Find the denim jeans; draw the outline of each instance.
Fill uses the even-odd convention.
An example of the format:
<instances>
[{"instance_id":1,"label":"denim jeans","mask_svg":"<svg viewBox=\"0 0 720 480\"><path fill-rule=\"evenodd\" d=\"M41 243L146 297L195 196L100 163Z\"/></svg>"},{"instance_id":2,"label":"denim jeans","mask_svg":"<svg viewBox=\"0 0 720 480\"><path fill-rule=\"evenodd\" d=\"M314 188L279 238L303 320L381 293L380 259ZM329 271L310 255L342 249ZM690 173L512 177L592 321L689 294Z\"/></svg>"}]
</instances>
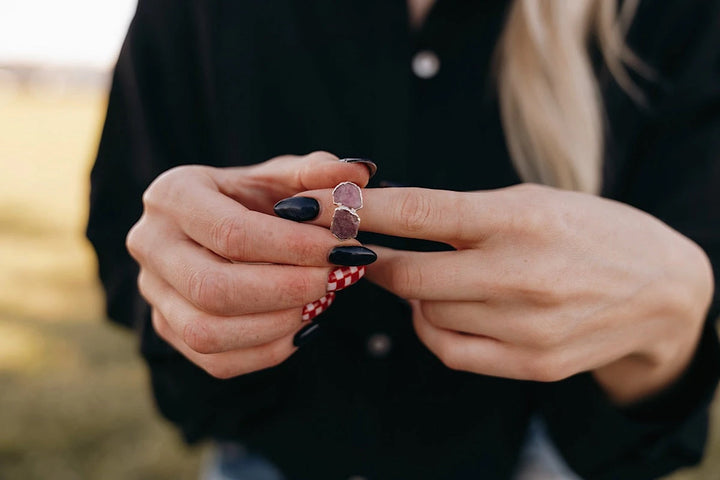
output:
<instances>
[{"instance_id":1,"label":"denim jeans","mask_svg":"<svg viewBox=\"0 0 720 480\"><path fill-rule=\"evenodd\" d=\"M286 480L280 470L262 456L249 452L241 445L229 443L218 443L211 449L210 456L206 462L201 473L201 480Z\"/></svg>"},{"instance_id":2,"label":"denim jeans","mask_svg":"<svg viewBox=\"0 0 720 480\"><path fill-rule=\"evenodd\" d=\"M249 452L240 445L228 443L218 443L214 447L201 475L201 480L286 480L280 470L263 457ZM547 435L545 427L540 419L534 418L530 425L514 480L581 480L566 464Z\"/></svg>"}]
</instances>

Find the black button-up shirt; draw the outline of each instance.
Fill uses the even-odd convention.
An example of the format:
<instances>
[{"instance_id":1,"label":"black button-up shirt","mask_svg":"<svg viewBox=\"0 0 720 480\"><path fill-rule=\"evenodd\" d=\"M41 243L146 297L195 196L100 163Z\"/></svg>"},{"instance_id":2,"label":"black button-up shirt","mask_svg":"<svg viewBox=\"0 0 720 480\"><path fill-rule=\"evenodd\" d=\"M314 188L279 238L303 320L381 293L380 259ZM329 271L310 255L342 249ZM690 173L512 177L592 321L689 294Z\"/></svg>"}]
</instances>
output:
<instances>
[{"instance_id":1,"label":"black button-up shirt","mask_svg":"<svg viewBox=\"0 0 720 480\"><path fill-rule=\"evenodd\" d=\"M619 410L609 403L587 373L551 385L507 380L448 370L420 343L412 329L408 304L367 282L341 293L326 316L326 334L278 367L227 381L214 380L159 339L149 325L149 310L134 286L137 268L124 250L124 236L141 212L141 193L158 174L175 165L196 163L223 166L257 163L281 154L328 150L338 155L373 158L380 167L375 182L460 190L498 188L520 182L508 158L491 73L492 56L509 1L438 0L419 33L409 30L405 0L313 0L213 1L141 0L116 68L106 123L92 180L92 198L88 234L97 249L111 319L139 327L159 409L193 442L207 437L240 441L273 459L290 478L339 479L355 474L372 479L432 479L509 478L531 415L543 416L551 436L570 465L585 478L632 479L652 478L700 458L706 433L707 409L720 367L716 338L710 320L693 366L672 389L634 408ZM717 278L720 253L720 1L656 0L641 2L628 42L660 75L652 82L637 78L651 100L645 107L634 104L598 64L608 121L603 194L648 211L700 244L712 259ZM413 69L413 58L425 51L433 65ZM403 241L380 239L407 248L434 248ZM717 293L709 319L718 316Z\"/></svg>"}]
</instances>

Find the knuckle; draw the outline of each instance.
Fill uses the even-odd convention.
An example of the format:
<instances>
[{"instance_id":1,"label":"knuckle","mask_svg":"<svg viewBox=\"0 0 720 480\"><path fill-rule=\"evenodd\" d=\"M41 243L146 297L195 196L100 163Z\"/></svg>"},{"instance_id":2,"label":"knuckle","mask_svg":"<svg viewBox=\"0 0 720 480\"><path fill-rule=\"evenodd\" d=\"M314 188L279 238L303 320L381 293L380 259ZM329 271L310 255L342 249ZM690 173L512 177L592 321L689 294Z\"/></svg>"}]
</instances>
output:
<instances>
[{"instance_id":1,"label":"knuckle","mask_svg":"<svg viewBox=\"0 0 720 480\"><path fill-rule=\"evenodd\" d=\"M164 181L163 181L161 176L156 179L143 193L141 198L143 207L145 211L154 208L159 202L162 197L158 190L162 190Z\"/></svg>"},{"instance_id":2,"label":"knuckle","mask_svg":"<svg viewBox=\"0 0 720 480\"><path fill-rule=\"evenodd\" d=\"M138 290L143 297L147 300L148 298L147 274L144 269L140 269L139 273L137 277L137 284Z\"/></svg>"},{"instance_id":3,"label":"knuckle","mask_svg":"<svg viewBox=\"0 0 720 480\"><path fill-rule=\"evenodd\" d=\"M211 228L210 233L211 240L220 253L233 259L247 259L246 251L247 247L247 239L248 233L243 221L238 217L224 217L215 222Z\"/></svg>"},{"instance_id":4,"label":"knuckle","mask_svg":"<svg viewBox=\"0 0 720 480\"><path fill-rule=\"evenodd\" d=\"M548 212L541 208L537 208L533 205L532 207L524 206L519 206L511 209L507 217L509 224L510 231L512 232L525 234L545 231L548 225Z\"/></svg>"},{"instance_id":5,"label":"knuckle","mask_svg":"<svg viewBox=\"0 0 720 480\"><path fill-rule=\"evenodd\" d=\"M188 280L190 297L193 302L204 311L222 313L226 311L228 306L228 299L230 295L230 280L227 275L222 272L215 270L199 270L191 274Z\"/></svg>"},{"instance_id":6,"label":"knuckle","mask_svg":"<svg viewBox=\"0 0 720 480\"><path fill-rule=\"evenodd\" d=\"M314 151L302 157L303 163L297 171L297 175L296 180L298 185L304 185L308 184L303 180L306 179L311 178L318 167L329 162L335 162L339 159L334 155L325 151Z\"/></svg>"},{"instance_id":7,"label":"knuckle","mask_svg":"<svg viewBox=\"0 0 720 480\"><path fill-rule=\"evenodd\" d=\"M406 231L411 233L424 231L432 220L433 211L430 200L420 192L422 191L409 189L405 193L399 205L397 216L395 222Z\"/></svg>"},{"instance_id":8,"label":"knuckle","mask_svg":"<svg viewBox=\"0 0 720 480\"><path fill-rule=\"evenodd\" d=\"M125 239L125 245L127 250L133 258L138 259L142 258L145 254L144 247L146 243L142 241L142 238L144 226L144 218L143 216L128 232Z\"/></svg>"},{"instance_id":9,"label":"knuckle","mask_svg":"<svg viewBox=\"0 0 720 480\"><path fill-rule=\"evenodd\" d=\"M194 351L203 354L219 353L222 350L219 341L207 325L201 319L197 319L186 324L183 329L182 338L185 344Z\"/></svg>"},{"instance_id":10,"label":"knuckle","mask_svg":"<svg viewBox=\"0 0 720 480\"><path fill-rule=\"evenodd\" d=\"M515 187L511 187L512 191L521 195L513 195L508 198L509 211L507 217L511 231L534 234L552 241L556 240L558 235L567 230L570 216L567 205L557 201L555 196L550 194L552 189L543 185L525 184Z\"/></svg>"},{"instance_id":11,"label":"knuckle","mask_svg":"<svg viewBox=\"0 0 720 480\"><path fill-rule=\"evenodd\" d=\"M175 203L186 195L188 183L196 180L205 171L210 168L198 165L181 165L170 169L160 174L150 185L143 194L142 199L145 209L161 208L165 205L171 205Z\"/></svg>"},{"instance_id":12,"label":"knuckle","mask_svg":"<svg viewBox=\"0 0 720 480\"><path fill-rule=\"evenodd\" d=\"M160 203L162 196L159 192L159 190L162 190L157 178L143 193L141 198L144 212L150 210L156 207Z\"/></svg>"},{"instance_id":13,"label":"knuckle","mask_svg":"<svg viewBox=\"0 0 720 480\"><path fill-rule=\"evenodd\" d=\"M307 155L307 160L311 163L315 162L320 163L331 161L337 161L338 157L329 152L325 151L314 151Z\"/></svg>"},{"instance_id":14,"label":"knuckle","mask_svg":"<svg viewBox=\"0 0 720 480\"><path fill-rule=\"evenodd\" d=\"M510 187L509 190L521 192L526 195L539 195L543 194L548 190L547 186L540 184L527 182Z\"/></svg>"},{"instance_id":15,"label":"knuckle","mask_svg":"<svg viewBox=\"0 0 720 480\"><path fill-rule=\"evenodd\" d=\"M182 171L188 167L180 166L168 170L160 174L148 187L144 192L142 196L142 202L145 210L151 209L160 205L166 201L169 193L173 190L173 185L177 183L179 178L183 177Z\"/></svg>"},{"instance_id":16,"label":"knuckle","mask_svg":"<svg viewBox=\"0 0 720 480\"><path fill-rule=\"evenodd\" d=\"M157 310L153 308L151 315L151 323L153 328L158 335L163 339L168 340L169 336L169 331L167 323L162 320Z\"/></svg>"}]
</instances>

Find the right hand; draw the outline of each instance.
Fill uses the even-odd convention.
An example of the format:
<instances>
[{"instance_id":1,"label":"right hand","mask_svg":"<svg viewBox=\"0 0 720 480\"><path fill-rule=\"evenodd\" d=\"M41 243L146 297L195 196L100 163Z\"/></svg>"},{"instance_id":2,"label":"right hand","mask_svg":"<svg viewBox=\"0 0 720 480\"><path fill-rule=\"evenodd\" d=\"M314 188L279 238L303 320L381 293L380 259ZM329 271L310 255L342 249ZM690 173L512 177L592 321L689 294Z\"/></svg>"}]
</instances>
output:
<instances>
[{"instance_id":1,"label":"right hand","mask_svg":"<svg viewBox=\"0 0 720 480\"><path fill-rule=\"evenodd\" d=\"M273 215L273 206L277 201L303 191L330 187L347 180L364 187L370 178L364 165L339 162L336 156L323 152L316 152L303 157L283 156L249 167L215 168L203 166L180 166L163 173L149 187L143 196L144 213L127 235L127 248L140 265L139 290L152 307L152 323L158 334L191 361L216 378L228 378L277 365L294 353L293 337L302 327L302 307L327 296L328 275L339 267L328 263L328 252L340 243L326 228L284 220ZM359 245L352 239L342 245Z\"/></svg>"}]
</instances>

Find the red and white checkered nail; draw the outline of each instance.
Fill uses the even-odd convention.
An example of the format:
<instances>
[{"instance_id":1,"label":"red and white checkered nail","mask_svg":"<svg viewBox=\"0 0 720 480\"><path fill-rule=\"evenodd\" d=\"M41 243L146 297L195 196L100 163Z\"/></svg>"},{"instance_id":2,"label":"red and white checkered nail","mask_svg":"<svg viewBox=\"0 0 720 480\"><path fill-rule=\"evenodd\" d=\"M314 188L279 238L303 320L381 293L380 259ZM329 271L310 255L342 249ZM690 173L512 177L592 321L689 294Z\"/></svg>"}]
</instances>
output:
<instances>
[{"instance_id":1,"label":"red and white checkered nail","mask_svg":"<svg viewBox=\"0 0 720 480\"><path fill-rule=\"evenodd\" d=\"M360 280L365 275L365 266L351 266L349 267L344 267L334 270L329 274L327 287L326 291L331 292L338 291L348 287Z\"/></svg>"},{"instance_id":2,"label":"red and white checkered nail","mask_svg":"<svg viewBox=\"0 0 720 480\"><path fill-rule=\"evenodd\" d=\"M330 292L320 299L310 303L304 306L302 313L302 322L310 321L325 311L330 307L334 300L336 295L334 292Z\"/></svg>"}]
</instances>

